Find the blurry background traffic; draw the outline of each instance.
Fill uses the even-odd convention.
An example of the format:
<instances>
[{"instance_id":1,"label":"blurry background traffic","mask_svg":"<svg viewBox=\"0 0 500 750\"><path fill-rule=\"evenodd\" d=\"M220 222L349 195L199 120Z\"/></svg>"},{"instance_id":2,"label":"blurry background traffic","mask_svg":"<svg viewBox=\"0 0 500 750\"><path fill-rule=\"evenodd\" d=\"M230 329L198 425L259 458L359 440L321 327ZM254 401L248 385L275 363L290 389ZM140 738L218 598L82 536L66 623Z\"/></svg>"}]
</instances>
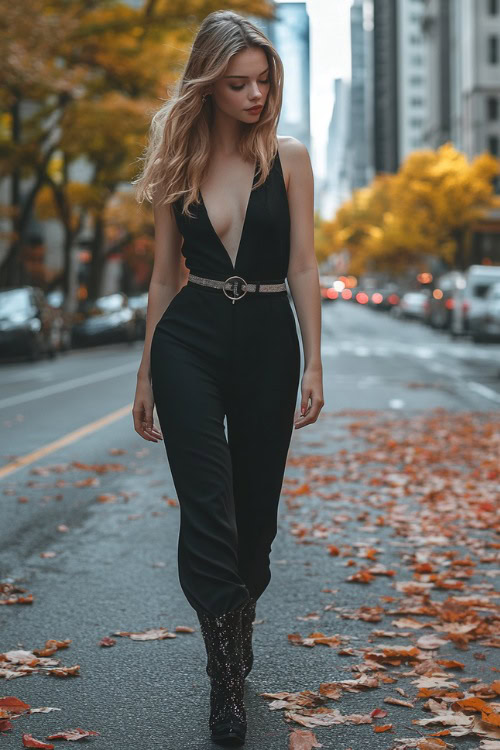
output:
<instances>
[{"instance_id":1,"label":"blurry background traffic","mask_svg":"<svg viewBox=\"0 0 500 750\"><path fill-rule=\"evenodd\" d=\"M500 350L500 0L315 0L275 3L262 0L231 2L144 0L19 0L14 4L2 4L3 23L0 29L2 68L0 131L0 348L1 358L54 356L89 344L132 343L144 339L148 289L154 254L154 227L151 206L136 204L131 183L138 171L151 117L178 76L200 21L212 10L228 8L247 15L270 36L285 64L285 89L278 133L299 138L310 150L315 176L315 243L325 310L361 308L435 329L452 341L458 338Z\"/></svg>"}]
</instances>

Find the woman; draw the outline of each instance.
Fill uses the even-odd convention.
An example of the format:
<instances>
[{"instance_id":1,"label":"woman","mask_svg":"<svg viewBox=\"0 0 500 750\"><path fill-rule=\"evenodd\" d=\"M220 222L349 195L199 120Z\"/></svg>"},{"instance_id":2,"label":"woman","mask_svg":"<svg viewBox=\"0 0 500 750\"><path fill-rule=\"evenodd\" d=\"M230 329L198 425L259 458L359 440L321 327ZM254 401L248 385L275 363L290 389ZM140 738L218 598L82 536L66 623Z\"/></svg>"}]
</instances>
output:
<instances>
[{"instance_id":1,"label":"woman","mask_svg":"<svg viewBox=\"0 0 500 750\"><path fill-rule=\"evenodd\" d=\"M321 311L318 270L313 247L313 177L307 149L295 138L275 136L282 100L283 63L267 37L247 19L229 10L209 14L201 25L174 94L153 117L142 173L136 181L138 201L147 198L153 202L155 229L155 262L150 286L144 352L138 373L133 413L135 430L148 442L163 439L180 507L180 526L178 550L179 578L183 592L198 616L207 653L207 672L211 681L209 725L212 739L219 744L243 744L245 736L244 678L253 666L252 631L256 602L270 581L269 554L277 529L278 504L292 430L315 422L324 403L320 354ZM286 277L299 317L305 364L301 387L301 415L294 417L300 370L300 350L294 316L288 300ZM152 422L155 403L161 430Z\"/></svg>"}]
</instances>

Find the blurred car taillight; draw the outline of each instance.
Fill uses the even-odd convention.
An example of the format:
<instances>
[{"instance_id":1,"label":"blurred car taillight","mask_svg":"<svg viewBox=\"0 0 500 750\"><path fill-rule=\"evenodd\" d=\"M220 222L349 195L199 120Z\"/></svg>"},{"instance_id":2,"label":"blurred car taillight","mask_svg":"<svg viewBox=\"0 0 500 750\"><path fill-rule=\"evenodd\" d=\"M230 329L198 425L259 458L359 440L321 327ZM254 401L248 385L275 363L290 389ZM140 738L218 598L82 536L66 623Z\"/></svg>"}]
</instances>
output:
<instances>
[{"instance_id":1,"label":"blurred car taillight","mask_svg":"<svg viewBox=\"0 0 500 750\"><path fill-rule=\"evenodd\" d=\"M455 303L454 299L450 298L446 300L445 305L446 309L450 310L454 309L455 305Z\"/></svg>"},{"instance_id":2,"label":"blurred car taillight","mask_svg":"<svg viewBox=\"0 0 500 750\"><path fill-rule=\"evenodd\" d=\"M470 304L468 301L464 301L462 304L462 312L465 314L469 312L470 308Z\"/></svg>"},{"instance_id":3,"label":"blurred car taillight","mask_svg":"<svg viewBox=\"0 0 500 750\"><path fill-rule=\"evenodd\" d=\"M393 293L391 294L390 294L388 298L388 302L393 305L398 304L399 300L399 296L397 294Z\"/></svg>"}]
</instances>

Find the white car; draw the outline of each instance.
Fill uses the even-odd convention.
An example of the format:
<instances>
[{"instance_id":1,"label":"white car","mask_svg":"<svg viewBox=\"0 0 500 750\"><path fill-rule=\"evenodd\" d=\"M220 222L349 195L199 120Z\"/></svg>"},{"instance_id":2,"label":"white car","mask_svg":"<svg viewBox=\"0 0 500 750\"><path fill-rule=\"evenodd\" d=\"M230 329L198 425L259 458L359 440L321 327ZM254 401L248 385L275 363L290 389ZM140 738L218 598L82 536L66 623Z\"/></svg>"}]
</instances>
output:
<instances>
[{"instance_id":1,"label":"white car","mask_svg":"<svg viewBox=\"0 0 500 750\"><path fill-rule=\"evenodd\" d=\"M429 295L427 291L421 290L423 291L406 292L399 301L399 316L421 320L425 319L429 304Z\"/></svg>"},{"instance_id":2,"label":"white car","mask_svg":"<svg viewBox=\"0 0 500 750\"><path fill-rule=\"evenodd\" d=\"M482 328L475 332L476 340L500 340L500 280L491 285L485 297L485 313L482 320Z\"/></svg>"},{"instance_id":3,"label":"white car","mask_svg":"<svg viewBox=\"0 0 500 750\"><path fill-rule=\"evenodd\" d=\"M500 281L500 266L472 265L465 273L465 287L458 293L457 302L452 310L451 327L451 336L457 336L468 334L476 341L481 339L481 333L484 323L484 317L486 310L486 296L490 287L495 283Z\"/></svg>"}]
</instances>

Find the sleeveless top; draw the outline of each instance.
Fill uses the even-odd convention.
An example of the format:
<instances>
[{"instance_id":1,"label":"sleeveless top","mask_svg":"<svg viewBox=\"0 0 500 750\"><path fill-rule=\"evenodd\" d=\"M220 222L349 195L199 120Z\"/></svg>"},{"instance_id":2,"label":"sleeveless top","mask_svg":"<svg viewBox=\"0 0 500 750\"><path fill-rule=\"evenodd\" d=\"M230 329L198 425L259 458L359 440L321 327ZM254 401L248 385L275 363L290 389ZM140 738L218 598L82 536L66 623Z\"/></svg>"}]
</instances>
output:
<instances>
[{"instance_id":1,"label":"sleeveless top","mask_svg":"<svg viewBox=\"0 0 500 750\"><path fill-rule=\"evenodd\" d=\"M192 274L223 281L230 276L240 275L248 282L260 281L266 283L283 280L287 277L290 249L290 219L288 199L280 158L277 151L266 180L259 188L254 188L257 178L257 165L255 170L236 259L234 265L226 249L212 226L200 192L200 204L191 204L190 209L194 214L193 218L181 215L181 198L172 204L176 223L184 240L181 250L186 260L186 265Z\"/></svg>"}]
</instances>

